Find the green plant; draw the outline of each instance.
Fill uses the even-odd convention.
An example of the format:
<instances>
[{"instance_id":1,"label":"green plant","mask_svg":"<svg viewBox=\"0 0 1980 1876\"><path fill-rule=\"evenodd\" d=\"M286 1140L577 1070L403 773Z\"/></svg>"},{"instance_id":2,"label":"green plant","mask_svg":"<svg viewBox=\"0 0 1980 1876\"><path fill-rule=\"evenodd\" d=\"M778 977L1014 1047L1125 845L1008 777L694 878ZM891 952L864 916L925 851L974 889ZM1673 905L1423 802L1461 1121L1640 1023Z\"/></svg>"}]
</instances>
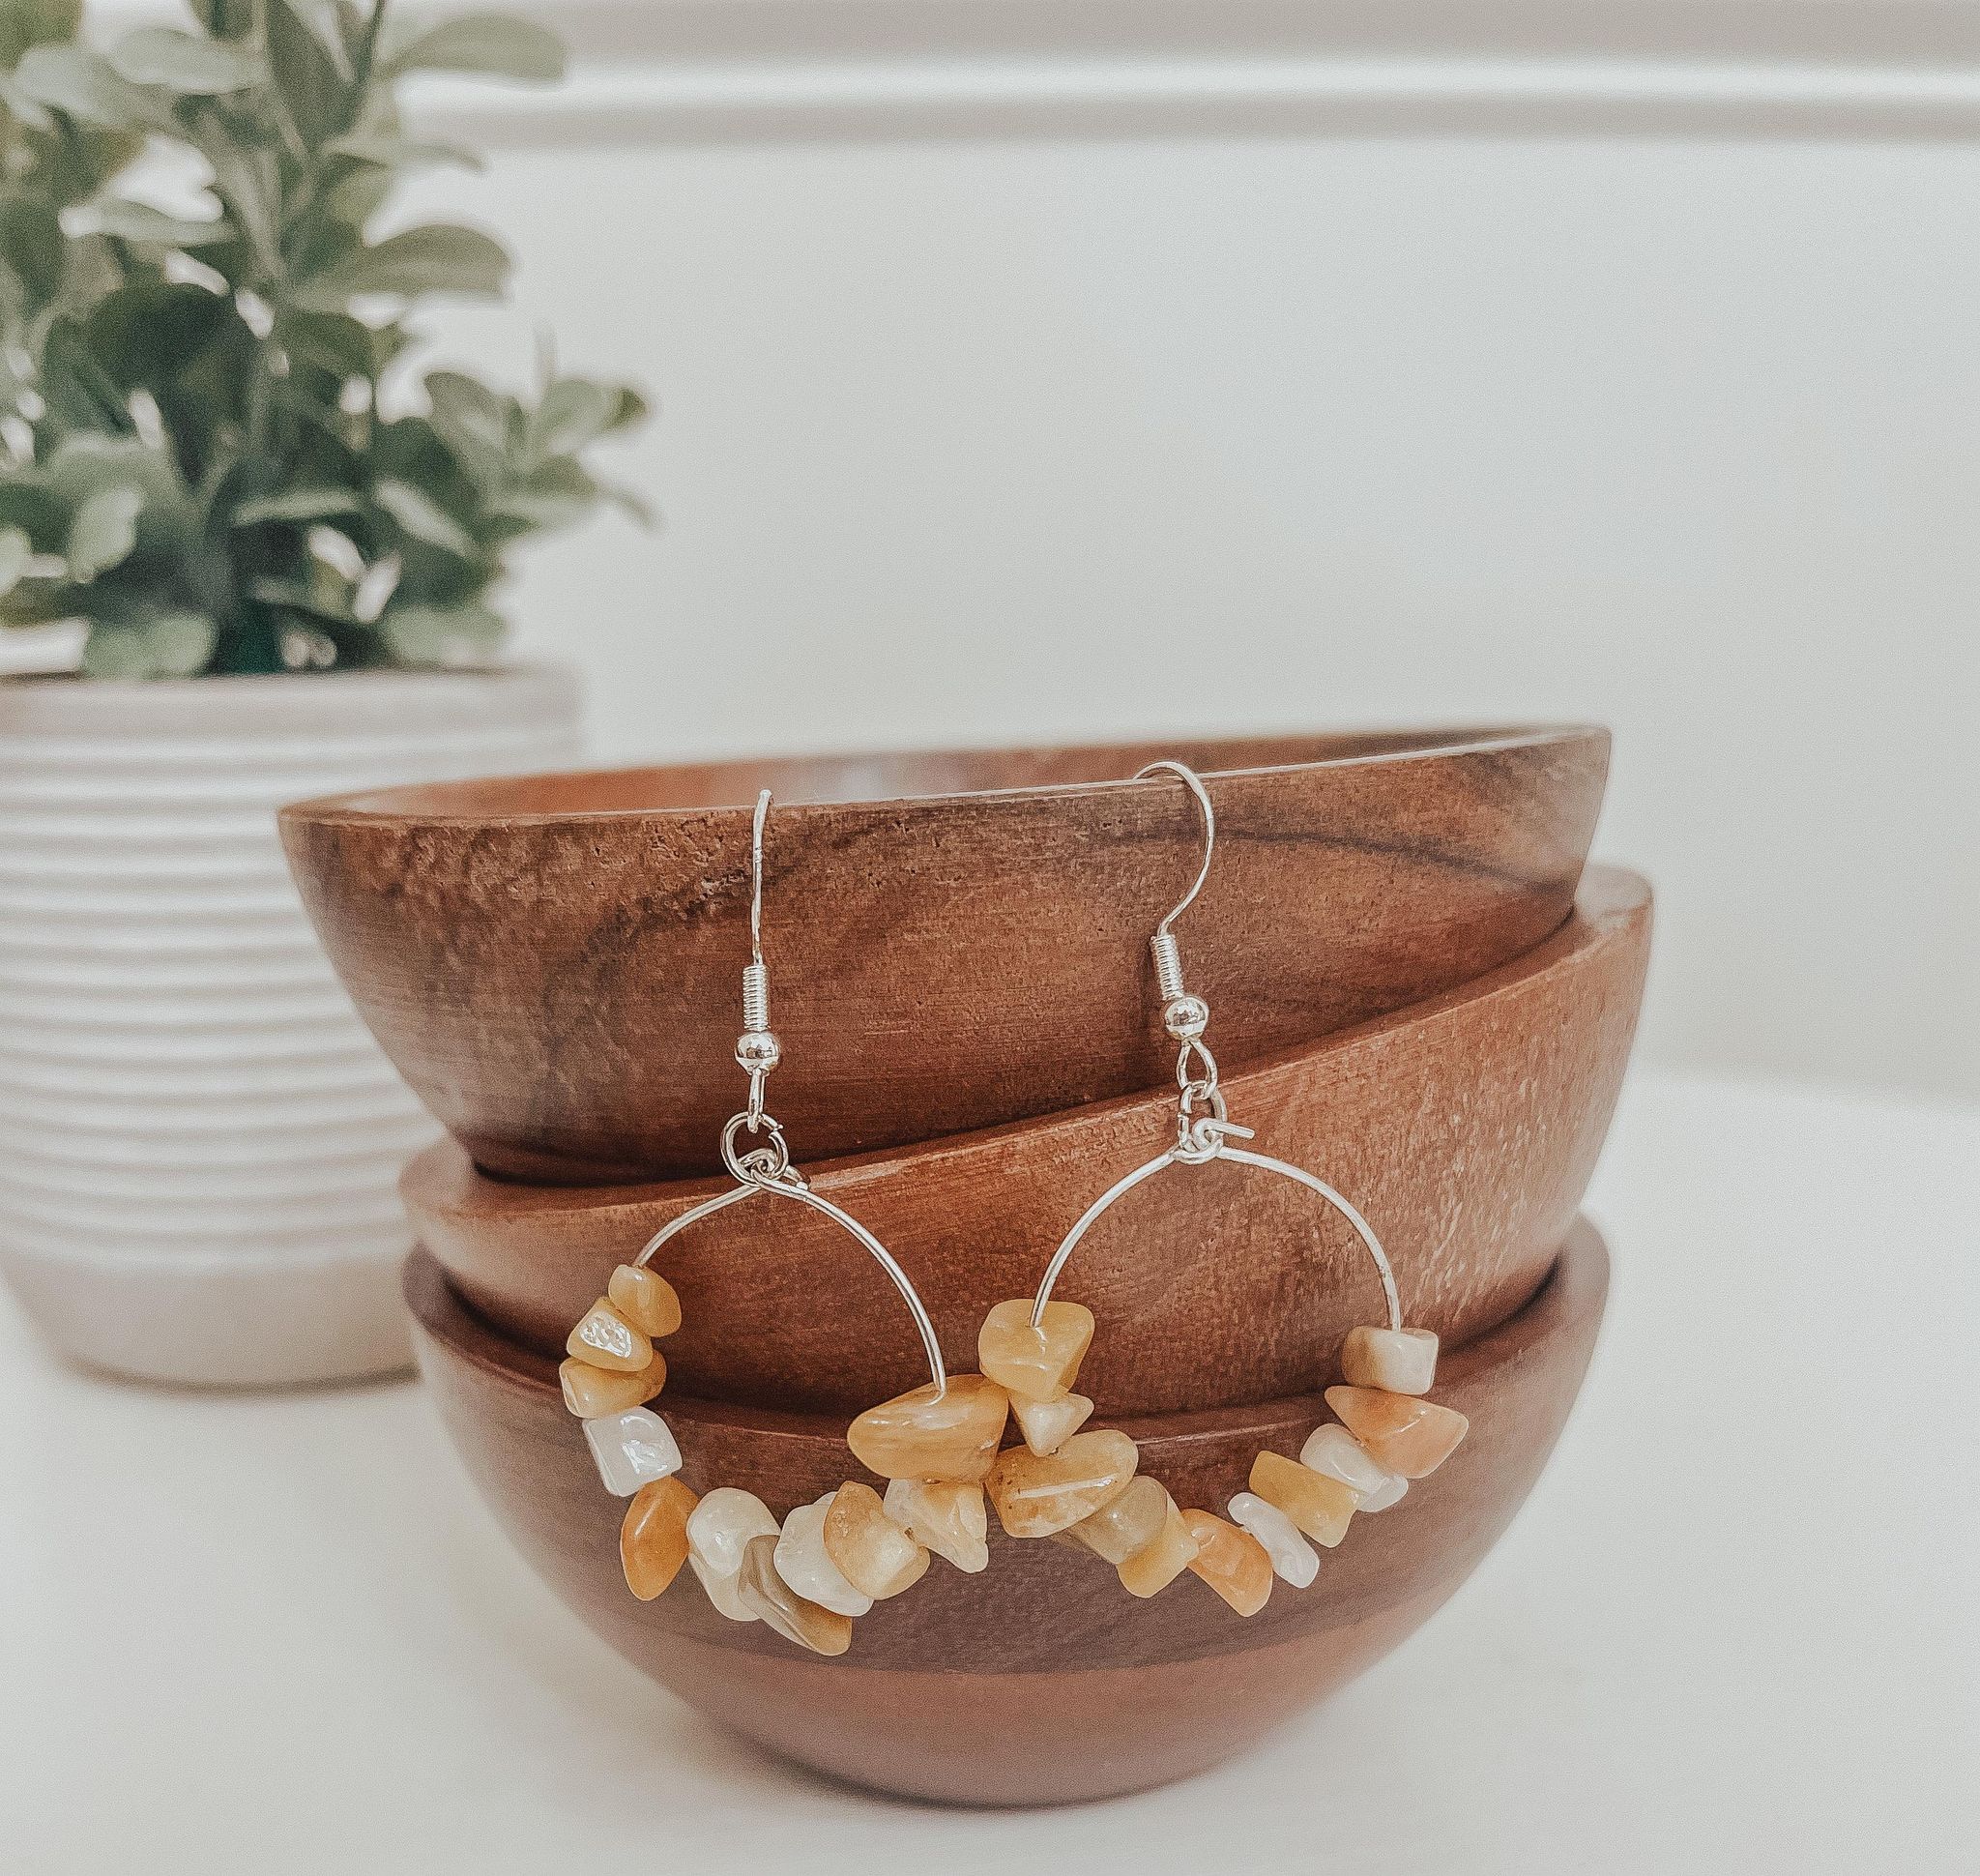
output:
<instances>
[{"instance_id":1,"label":"green plant","mask_svg":"<svg viewBox=\"0 0 1980 1876\"><path fill-rule=\"evenodd\" d=\"M79 40L81 0L0 0L0 623L88 622L82 668L99 677L481 662L505 630L486 599L518 540L581 518L607 498L640 513L634 498L597 480L582 459L591 444L640 420L646 407L633 390L551 374L527 403L455 370L411 371L407 316L427 295L501 296L510 261L498 243L468 227L427 224L375 237L371 225L403 172L473 156L405 134L394 92L405 73L436 70L547 81L563 73L562 45L539 26L495 15L459 15L424 30L388 18L384 0L192 0L196 30L143 27L102 52ZM118 191L144 151L169 179L183 163L202 179L176 213Z\"/></svg>"}]
</instances>

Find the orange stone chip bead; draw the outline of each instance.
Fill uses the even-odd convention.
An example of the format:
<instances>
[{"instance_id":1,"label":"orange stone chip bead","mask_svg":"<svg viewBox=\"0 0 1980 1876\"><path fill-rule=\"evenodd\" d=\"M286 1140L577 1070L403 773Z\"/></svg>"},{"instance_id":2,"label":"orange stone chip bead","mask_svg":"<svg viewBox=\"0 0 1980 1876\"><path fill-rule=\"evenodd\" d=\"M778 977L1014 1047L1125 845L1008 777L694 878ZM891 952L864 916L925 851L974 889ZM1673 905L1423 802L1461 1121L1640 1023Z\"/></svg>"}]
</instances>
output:
<instances>
[{"instance_id":1,"label":"orange stone chip bead","mask_svg":"<svg viewBox=\"0 0 1980 1876\"><path fill-rule=\"evenodd\" d=\"M1094 1317L1083 1304L1049 1301L1037 1327L1032 1326L1033 1299L1001 1302L990 1310L979 1333L979 1363L982 1372L1016 1395L1034 1401L1054 1401L1067 1393L1094 1333Z\"/></svg>"},{"instance_id":2,"label":"orange stone chip bead","mask_svg":"<svg viewBox=\"0 0 1980 1876\"><path fill-rule=\"evenodd\" d=\"M853 1618L826 1609L797 1594L778 1576L774 1565L776 1538L766 1535L751 1539L745 1548L734 1590L739 1602L787 1640L826 1656L843 1655L850 1646L853 1633Z\"/></svg>"},{"instance_id":3,"label":"orange stone chip bead","mask_svg":"<svg viewBox=\"0 0 1980 1876\"><path fill-rule=\"evenodd\" d=\"M1326 1404L1381 1466L1404 1478L1417 1480L1434 1471L1455 1451L1470 1429L1467 1418L1454 1410L1416 1397L1352 1386L1334 1386L1325 1390Z\"/></svg>"},{"instance_id":4,"label":"orange stone chip bead","mask_svg":"<svg viewBox=\"0 0 1980 1876\"><path fill-rule=\"evenodd\" d=\"M864 1411L849 1426L846 1442L859 1462L884 1478L973 1482L983 1480L994 1463L1008 1413L1008 1396L1001 1386L979 1374L949 1375L946 1392L929 1384Z\"/></svg>"},{"instance_id":5,"label":"orange stone chip bead","mask_svg":"<svg viewBox=\"0 0 1980 1876\"><path fill-rule=\"evenodd\" d=\"M1053 1455L1038 1455L1022 1447L1013 1447L1000 1456L986 1482L986 1489L1005 1532L1014 1538L1042 1538L1058 1533L1084 1519L1124 1490L1136 1472L1139 1452L1132 1439L1116 1429L1095 1429L1075 1434Z\"/></svg>"},{"instance_id":6,"label":"orange stone chip bead","mask_svg":"<svg viewBox=\"0 0 1980 1876\"><path fill-rule=\"evenodd\" d=\"M632 1594L641 1600L653 1600L667 1589L688 1556L686 1522L700 1500L677 1477L669 1476L643 1486L631 1499L621 1531L621 1556L626 1580Z\"/></svg>"},{"instance_id":7,"label":"orange stone chip bead","mask_svg":"<svg viewBox=\"0 0 1980 1876\"><path fill-rule=\"evenodd\" d=\"M1192 1510L1182 1513L1183 1521L1198 1549L1187 1567L1241 1616L1248 1617L1263 1609L1271 1593L1274 1574L1270 1557L1262 1544L1248 1533L1207 1511Z\"/></svg>"},{"instance_id":8,"label":"orange stone chip bead","mask_svg":"<svg viewBox=\"0 0 1980 1876\"><path fill-rule=\"evenodd\" d=\"M620 1372L640 1373L651 1364L654 1353L649 1337L629 1322L607 1299L599 1299L572 1330L566 1345L569 1356L596 1367Z\"/></svg>"},{"instance_id":9,"label":"orange stone chip bead","mask_svg":"<svg viewBox=\"0 0 1980 1876\"><path fill-rule=\"evenodd\" d=\"M1170 1502L1168 1491L1153 1477L1137 1476L1117 1496L1083 1519L1056 1536L1117 1566L1156 1539L1166 1519Z\"/></svg>"},{"instance_id":10,"label":"orange stone chip bead","mask_svg":"<svg viewBox=\"0 0 1980 1876\"><path fill-rule=\"evenodd\" d=\"M879 1494L863 1482L848 1481L839 1487L826 1512L823 1529L824 1548L831 1563L855 1589L877 1601L899 1594L918 1580L929 1567L929 1552L889 1517Z\"/></svg>"},{"instance_id":11,"label":"orange stone chip bead","mask_svg":"<svg viewBox=\"0 0 1980 1876\"><path fill-rule=\"evenodd\" d=\"M1259 1452L1250 1473L1250 1491L1283 1511L1304 1535L1326 1548L1340 1544L1356 1508L1356 1493L1340 1480L1318 1473L1286 1456L1270 1451Z\"/></svg>"},{"instance_id":12,"label":"orange stone chip bead","mask_svg":"<svg viewBox=\"0 0 1980 1876\"><path fill-rule=\"evenodd\" d=\"M1164 1489L1164 1519L1153 1540L1132 1554L1117 1568L1122 1587L1138 1598L1151 1598L1196 1561L1199 1547L1179 1509Z\"/></svg>"},{"instance_id":13,"label":"orange stone chip bead","mask_svg":"<svg viewBox=\"0 0 1980 1876\"><path fill-rule=\"evenodd\" d=\"M643 1266L620 1265L613 1273L608 1283L608 1301L627 1321L651 1338L661 1338L678 1331L683 1321L682 1304L673 1287L660 1274Z\"/></svg>"},{"instance_id":14,"label":"orange stone chip bead","mask_svg":"<svg viewBox=\"0 0 1980 1876\"><path fill-rule=\"evenodd\" d=\"M646 1368L638 1372L616 1372L592 1365L587 1362L569 1358L560 1364L559 1375L565 1404L572 1416L584 1421L611 1416L644 1404L661 1392L667 1372L664 1358L655 1351Z\"/></svg>"}]
</instances>

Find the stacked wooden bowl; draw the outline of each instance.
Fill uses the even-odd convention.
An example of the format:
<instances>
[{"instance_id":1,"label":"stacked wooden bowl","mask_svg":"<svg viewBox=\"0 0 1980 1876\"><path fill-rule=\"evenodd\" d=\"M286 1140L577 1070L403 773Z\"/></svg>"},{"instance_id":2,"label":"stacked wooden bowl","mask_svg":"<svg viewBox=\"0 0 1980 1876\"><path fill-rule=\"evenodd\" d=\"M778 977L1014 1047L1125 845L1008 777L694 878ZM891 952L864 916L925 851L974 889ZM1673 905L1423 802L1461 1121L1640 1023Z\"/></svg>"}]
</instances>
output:
<instances>
[{"instance_id":1,"label":"stacked wooden bowl","mask_svg":"<svg viewBox=\"0 0 1980 1876\"><path fill-rule=\"evenodd\" d=\"M288 853L318 928L373 1032L452 1137L412 1162L403 1188L421 1241L406 1278L426 1369L458 1446L500 1516L553 1587L631 1659L694 1704L797 1759L878 1787L966 1803L1039 1803L1130 1790L1208 1765L1342 1683L1421 1623L1487 1549L1536 1476L1574 1398L1603 1307L1607 1252L1576 1212L1615 1103L1637 1014L1650 925L1643 882L1584 865L1606 773L1607 736L1588 729L1512 729L972 754L858 757L438 785L302 805L283 816ZM1307 1591L1280 1590L1248 1623L1190 1576L1141 1603L1089 1558L994 1536L987 1571L936 1570L859 1621L851 1654L828 1662L715 1613L687 1579L645 1604L619 1578L619 1516L559 1398L554 1368L568 1328L660 1224L725 1187L714 1145L744 1086L732 1057L748 939L748 803L772 786L763 926L784 1055L769 1095L813 1185L880 1235L923 1293L951 1365L968 1370L988 1305L1032 1291L1057 1242L1093 1195L1174 1139L1174 1048L1157 1024L1146 939L1199 863L1198 822L1179 784L1121 779L1163 754L1204 774L1219 816L1215 866L1179 931L1232 1107L1266 1151L1311 1168L1354 1197L1388 1245L1408 1319L1445 1339L1438 1394L1471 1417L1472 1437L1435 1480L1354 1530ZM1381 1293L1355 1238L1299 1188L1222 1163L1156 1181L1096 1226L1059 1286L1100 1323L1079 1383L1180 1503L1221 1510L1260 1448L1297 1452L1351 1326L1381 1320ZM907 1314L859 1246L801 1208L746 1204L682 1234L663 1259L685 1308L663 1402L692 1485L743 1484L781 1514L859 1472L842 1439L848 1417L921 1379Z\"/></svg>"}]
</instances>

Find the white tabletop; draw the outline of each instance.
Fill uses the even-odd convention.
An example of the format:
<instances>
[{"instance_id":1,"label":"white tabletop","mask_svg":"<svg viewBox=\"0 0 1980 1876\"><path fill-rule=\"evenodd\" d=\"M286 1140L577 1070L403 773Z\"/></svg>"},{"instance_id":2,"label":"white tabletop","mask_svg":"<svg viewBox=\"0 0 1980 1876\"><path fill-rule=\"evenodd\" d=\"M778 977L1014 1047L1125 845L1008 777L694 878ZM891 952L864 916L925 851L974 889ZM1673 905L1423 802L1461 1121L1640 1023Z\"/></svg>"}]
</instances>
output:
<instances>
[{"instance_id":1,"label":"white tabletop","mask_svg":"<svg viewBox=\"0 0 1980 1876\"><path fill-rule=\"evenodd\" d=\"M1980 1114L1837 1094L1641 1077L1627 1099L1589 1208L1613 1234L1617 1268L1608 1328L1577 1417L1525 1513L1468 1587L1410 1643L1331 1703L1233 1766L1161 1793L1059 1812L965 1814L868 1799L788 1769L702 1722L595 1641L521 1566L478 1503L413 1384L289 1396L186 1396L114 1385L61 1368L0 1303L0 1866L11 1872L286 1872L803 1871L1354 1872L1948 1872L1980 1867L1980 1664L1973 1586L1980 1550L1980 1467L1976 1467Z\"/></svg>"}]
</instances>

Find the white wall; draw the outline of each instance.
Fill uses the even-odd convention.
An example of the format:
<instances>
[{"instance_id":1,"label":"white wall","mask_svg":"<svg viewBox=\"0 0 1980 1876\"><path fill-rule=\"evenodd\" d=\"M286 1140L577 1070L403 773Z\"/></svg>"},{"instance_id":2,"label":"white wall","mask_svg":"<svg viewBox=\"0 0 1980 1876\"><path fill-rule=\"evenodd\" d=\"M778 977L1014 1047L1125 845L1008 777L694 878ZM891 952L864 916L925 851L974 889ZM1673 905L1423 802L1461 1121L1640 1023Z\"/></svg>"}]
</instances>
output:
<instances>
[{"instance_id":1,"label":"white wall","mask_svg":"<svg viewBox=\"0 0 1980 1876\"><path fill-rule=\"evenodd\" d=\"M450 318L449 347L524 372L539 323L571 366L639 375L663 408L626 464L667 515L655 539L609 521L539 552L515 594L524 650L575 659L590 672L600 758L1436 718L1599 718L1618 733L1604 849L1655 876L1664 914L1645 1047L1663 1061L1980 1095L1980 796L1973 739L1980 722L1980 58L1972 7L1634 5L1432 10L1407 44L1359 10L945 4L567 5L590 59L563 103L435 112L500 143L489 176L433 185L424 198L505 229L522 257L516 308Z\"/></svg>"}]
</instances>

